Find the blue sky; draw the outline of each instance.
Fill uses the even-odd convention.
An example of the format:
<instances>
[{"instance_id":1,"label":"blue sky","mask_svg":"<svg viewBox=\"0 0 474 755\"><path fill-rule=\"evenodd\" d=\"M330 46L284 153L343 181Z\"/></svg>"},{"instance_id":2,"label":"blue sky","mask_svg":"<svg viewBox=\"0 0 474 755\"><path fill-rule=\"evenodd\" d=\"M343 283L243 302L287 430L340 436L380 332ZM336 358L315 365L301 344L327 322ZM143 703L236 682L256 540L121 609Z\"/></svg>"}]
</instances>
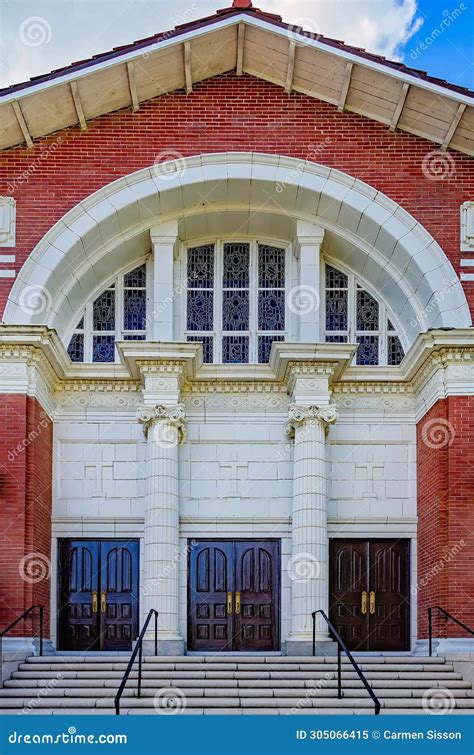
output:
<instances>
[{"instance_id":1,"label":"blue sky","mask_svg":"<svg viewBox=\"0 0 474 755\"><path fill-rule=\"evenodd\" d=\"M0 18L3 40L0 67L1 86L6 86L109 49L212 13L218 8L230 5L232 0L117 0L0 0ZM474 88L474 16L471 0L349 0L256 0L254 4L263 9L281 14L285 21L402 61L409 65L463 86Z\"/></svg>"}]
</instances>

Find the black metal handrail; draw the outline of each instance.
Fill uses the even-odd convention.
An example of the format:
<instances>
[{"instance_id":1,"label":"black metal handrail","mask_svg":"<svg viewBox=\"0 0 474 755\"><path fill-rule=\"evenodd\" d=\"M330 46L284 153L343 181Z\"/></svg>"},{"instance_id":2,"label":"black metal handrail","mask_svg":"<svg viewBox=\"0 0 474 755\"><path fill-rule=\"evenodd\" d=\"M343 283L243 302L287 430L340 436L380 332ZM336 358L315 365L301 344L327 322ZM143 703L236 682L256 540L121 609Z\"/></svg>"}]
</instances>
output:
<instances>
[{"instance_id":1,"label":"black metal handrail","mask_svg":"<svg viewBox=\"0 0 474 755\"><path fill-rule=\"evenodd\" d=\"M468 627L455 617L443 608L436 605L437 606L428 607L427 611L428 613L429 644L429 655L431 658L432 654L432 612L436 610L443 614L446 618L452 620L458 625L466 631L473 635L474 635L474 631Z\"/></svg>"},{"instance_id":2,"label":"black metal handrail","mask_svg":"<svg viewBox=\"0 0 474 755\"><path fill-rule=\"evenodd\" d=\"M138 677L138 686L137 697L141 698L142 668L142 648L144 636L152 616L155 616L154 628L155 634L154 643L155 657L157 654L157 632L158 612L154 609L150 609L131 656L117 693L114 700L116 715L120 715L120 700L129 677L138 652L139 656Z\"/></svg>"},{"instance_id":3,"label":"black metal handrail","mask_svg":"<svg viewBox=\"0 0 474 755\"><path fill-rule=\"evenodd\" d=\"M312 644L313 656L316 656L316 615L321 614L329 628L330 634L336 642L338 647L338 699L343 698L342 689L342 676L341 649L345 653L374 703L375 711L375 715L380 714L381 704L365 677L363 673L332 623L324 611L320 609L312 613L313 627L313 635Z\"/></svg>"},{"instance_id":4,"label":"black metal handrail","mask_svg":"<svg viewBox=\"0 0 474 755\"><path fill-rule=\"evenodd\" d=\"M18 617L13 622L0 632L0 639L2 638L21 621L31 614L34 620L34 611L39 610L39 620L40 638L39 655L42 656L43 654L44 622L44 607L40 605L32 605Z\"/></svg>"}]
</instances>

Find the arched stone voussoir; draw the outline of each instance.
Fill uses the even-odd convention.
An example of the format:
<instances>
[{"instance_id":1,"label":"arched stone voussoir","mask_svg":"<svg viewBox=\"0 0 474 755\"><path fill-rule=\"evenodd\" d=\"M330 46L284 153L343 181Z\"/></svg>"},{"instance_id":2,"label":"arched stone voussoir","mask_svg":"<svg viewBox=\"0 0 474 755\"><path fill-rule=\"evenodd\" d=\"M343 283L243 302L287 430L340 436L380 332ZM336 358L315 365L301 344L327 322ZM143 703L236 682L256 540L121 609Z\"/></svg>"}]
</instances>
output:
<instances>
[{"instance_id":1,"label":"arched stone voussoir","mask_svg":"<svg viewBox=\"0 0 474 755\"><path fill-rule=\"evenodd\" d=\"M282 156L252 153L216 153L193 156L146 168L119 179L85 198L54 225L32 251L14 284L4 314L4 321L11 324L43 323L65 333L65 322L81 296L104 283L108 275L147 253L147 231L161 223L203 213L244 212L306 220L325 228L334 239L339 239L345 263L375 287L379 285L388 292L387 303L404 318L403 327L410 333L410 319L419 322L421 327L466 327L472 323L465 295L454 269L438 243L407 211L381 192L351 176L315 163ZM19 306L27 286L41 286L52 301L48 314L24 311ZM429 308L429 302L439 297L450 280L449 305Z\"/></svg>"}]
</instances>

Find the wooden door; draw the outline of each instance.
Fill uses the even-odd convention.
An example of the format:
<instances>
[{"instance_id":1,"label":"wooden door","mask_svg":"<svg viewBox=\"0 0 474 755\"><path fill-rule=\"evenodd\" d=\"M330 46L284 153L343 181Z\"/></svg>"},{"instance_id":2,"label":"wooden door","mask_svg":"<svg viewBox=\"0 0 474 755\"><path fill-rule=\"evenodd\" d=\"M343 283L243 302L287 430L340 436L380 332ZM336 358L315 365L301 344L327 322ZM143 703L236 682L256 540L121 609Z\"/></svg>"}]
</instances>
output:
<instances>
[{"instance_id":1,"label":"wooden door","mask_svg":"<svg viewBox=\"0 0 474 755\"><path fill-rule=\"evenodd\" d=\"M339 633L351 650L366 651L400 651L409 649L410 594L409 587L409 540L383 540L361 541L346 539L330 541L330 618Z\"/></svg>"},{"instance_id":2,"label":"wooden door","mask_svg":"<svg viewBox=\"0 0 474 755\"><path fill-rule=\"evenodd\" d=\"M410 606L409 571L409 541L384 541L374 540L369 543L369 624L370 650L376 651L383 650L410 650L409 636ZM373 593L371 606L370 591Z\"/></svg>"},{"instance_id":3,"label":"wooden door","mask_svg":"<svg viewBox=\"0 0 474 755\"><path fill-rule=\"evenodd\" d=\"M190 548L188 589L189 593L188 630L188 645L190 650L217 651L270 651L279 649L280 545L278 541L218 541L193 541Z\"/></svg>"},{"instance_id":4,"label":"wooden door","mask_svg":"<svg viewBox=\"0 0 474 755\"><path fill-rule=\"evenodd\" d=\"M63 650L102 651L130 650L138 634L138 540L129 541L105 540L60 540L59 546L58 648Z\"/></svg>"},{"instance_id":5,"label":"wooden door","mask_svg":"<svg viewBox=\"0 0 474 755\"><path fill-rule=\"evenodd\" d=\"M190 551L189 566L189 605L188 640L190 648L194 650L229 651L233 649L233 620L232 609L228 603L233 601L233 546L232 542L199 541L194 543Z\"/></svg>"},{"instance_id":6,"label":"wooden door","mask_svg":"<svg viewBox=\"0 0 474 755\"><path fill-rule=\"evenodd\" d=\"M235 578L234 611L235 619L234 650L239 651L272 651L278 647L279 629L279 604L278 600L279 590L279 542L246 542L236 541L235 546Z\"/></svg>"}]
</instances>

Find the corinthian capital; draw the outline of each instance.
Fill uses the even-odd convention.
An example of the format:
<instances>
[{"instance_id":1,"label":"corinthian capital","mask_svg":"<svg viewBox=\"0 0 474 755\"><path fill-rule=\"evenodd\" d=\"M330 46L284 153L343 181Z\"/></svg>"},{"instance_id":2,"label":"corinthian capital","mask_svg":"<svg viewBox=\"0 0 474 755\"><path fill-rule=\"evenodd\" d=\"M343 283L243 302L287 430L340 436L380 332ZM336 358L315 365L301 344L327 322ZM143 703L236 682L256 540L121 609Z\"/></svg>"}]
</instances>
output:
<instances>
[{"instance_id":1,"label":"corinthian capital","mask_svg":"<svg viewBox=\"0 0 474 755\"><path fill-rule=\"evenodd\" d=\"M289 419L287 427L287 432L290 437L294 437L295 427L301 427L307 424L319 424L326 429L330 425L335 423L337 419L337 409L335 405L324 405L326 406L292 404L289 408Z\"/></svg>"},{"instance_id":2,"label":"corinthian capital","mask_svg":"<svg viewBox=\"0 0 474 755\"><path fill-rule=\"evenodd\" d=\"M146 436L149 428L158 423L163 426L164 432L166 427L172 427L176 428L178 435L178 439L181 444L185 439L185 407L182 403L170 406L160 405L151 405L141 404L138 406L137 417L138 422L143 425Z\"/></svg>"}]
</instances>

